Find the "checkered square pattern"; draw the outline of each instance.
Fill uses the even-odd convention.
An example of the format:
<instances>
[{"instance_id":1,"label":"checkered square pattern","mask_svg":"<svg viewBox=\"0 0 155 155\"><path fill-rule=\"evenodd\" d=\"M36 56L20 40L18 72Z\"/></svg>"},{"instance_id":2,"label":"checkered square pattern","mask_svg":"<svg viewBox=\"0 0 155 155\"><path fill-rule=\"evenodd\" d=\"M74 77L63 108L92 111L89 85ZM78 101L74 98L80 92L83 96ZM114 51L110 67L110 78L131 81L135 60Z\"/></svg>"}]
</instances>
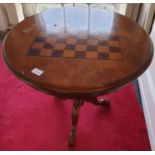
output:
<instances>
[{"instance_id":1,"label":"checkered square pattern","mask_svg":"<svg viewBox=\"0 0 155 155\"><path fill-rule=\"evenodd\" d=\"M109 34L105 34L101 35L101 34L97 35L79 34L49 34L45 32L40 32L34 40L27 54L29 56L37 56L67 58L91 59L109 60L113 60L122 61L123 58L122 53L120 49L120 45L119 36L116 30L114 30Z\"/></svg>"}]
</instances>

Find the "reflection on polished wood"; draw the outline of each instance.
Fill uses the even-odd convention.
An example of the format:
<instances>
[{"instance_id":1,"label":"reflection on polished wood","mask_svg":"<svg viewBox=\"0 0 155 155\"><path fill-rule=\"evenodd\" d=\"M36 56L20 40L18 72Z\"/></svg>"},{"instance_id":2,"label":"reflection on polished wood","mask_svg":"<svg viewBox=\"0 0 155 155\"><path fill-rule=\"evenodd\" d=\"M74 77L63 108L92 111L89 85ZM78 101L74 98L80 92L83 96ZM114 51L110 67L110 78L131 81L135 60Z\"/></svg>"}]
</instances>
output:
<instances>
[{"instance_id":1,"label":"reflection on polished wood","mask_svg":"<svg viewBox=\"0 0 155 155\"><path fill-rule=\"evenodd\" d=\"M100 105L104 105L109 102L105 101L99 102L96 97L113 91L135 79L145 71L151 62L153 54L153 46L150 38L148 35L140 26L130 19L117 13L102 10L89 7L88 8L76 7L60 7L62 8L49 10L44 12L27 18L16 26L8 35L5 42L3 55L5 62L10 69L17 77L38 90L61 97L76 99L82 101L86 101L91 100L93 104ZM78 115L79 106L74 106L73 111L73 121ZM74 135L74 129L71 135Z\"/></svg>"}]
</instances>

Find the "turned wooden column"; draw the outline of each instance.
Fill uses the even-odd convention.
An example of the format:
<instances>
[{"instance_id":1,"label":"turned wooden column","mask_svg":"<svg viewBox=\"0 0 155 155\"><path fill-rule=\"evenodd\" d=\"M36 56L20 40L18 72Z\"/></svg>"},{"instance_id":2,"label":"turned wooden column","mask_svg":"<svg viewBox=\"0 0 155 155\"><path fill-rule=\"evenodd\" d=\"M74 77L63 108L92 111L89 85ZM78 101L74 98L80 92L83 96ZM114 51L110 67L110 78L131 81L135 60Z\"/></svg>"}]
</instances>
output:
<instances>
[{"instance_id":1,"label":"turned wooden column","mask_svg":"<svg viewBox=\"0 0 155 155\"><path fill-rule=\"evenodd\" d=\"M69 145L72 146L74 145L74 142L76 130L79 117L79 111L82 104L83 106L83 101L81 99L78 99L74 100L74 101L72 109L72 116L71 114L72 120L72 126L69 139Z\"/></svg>"}]
</instances>

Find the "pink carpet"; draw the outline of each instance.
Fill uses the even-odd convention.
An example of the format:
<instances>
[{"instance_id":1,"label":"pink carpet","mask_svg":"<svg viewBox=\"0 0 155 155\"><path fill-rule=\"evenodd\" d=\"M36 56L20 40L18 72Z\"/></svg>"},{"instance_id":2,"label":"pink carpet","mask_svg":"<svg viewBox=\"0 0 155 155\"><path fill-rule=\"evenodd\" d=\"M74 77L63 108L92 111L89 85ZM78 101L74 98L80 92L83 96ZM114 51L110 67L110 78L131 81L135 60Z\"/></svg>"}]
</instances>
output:
<instances>
[{"instance_id":1,"label":"pink carpet","mask_svg":"<svg viewBox=\"0 0 155 155\"><path fill-rule=\"evenodd\" d=\"M2 61L2 54L0 60L0 150L151 150L143 114L135 94L134 88L132 83L117 92L107 95L104 97L111 99L111 107L105 107L95 106L87 102L81 109L81 114L79 120L78 129L76 137L76 144L73 148L68 146L68 140L71 124L70 114L71 115L72 100L61 100L52 96L47 95L37 91L20 81L16 79L14 75L8 70Z\"/></svg>"}]
</instances>

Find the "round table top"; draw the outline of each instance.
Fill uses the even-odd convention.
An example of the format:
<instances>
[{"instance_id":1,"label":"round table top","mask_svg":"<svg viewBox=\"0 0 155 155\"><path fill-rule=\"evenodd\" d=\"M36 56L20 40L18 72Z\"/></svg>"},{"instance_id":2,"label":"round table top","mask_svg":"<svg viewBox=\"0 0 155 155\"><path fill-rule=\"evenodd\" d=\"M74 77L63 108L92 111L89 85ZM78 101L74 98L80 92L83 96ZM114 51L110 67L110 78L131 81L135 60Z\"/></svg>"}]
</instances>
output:
<instances>
[{"instance_id":1,"label":"round table top","mask_svg":"<svg viewBox=\"0 0 155 155\"><path fill-rule=\"evenodd\" d=\"M153 54L153 46L150 38L144 30L140 26L130 19L120 14L90 7L86 8L76 7L62 7L49 10L44 12L27 18L23 21L15 26L15 28L9 33L5 42L3 55L6 63L15 75L29 84L34 87L49 93L55 94L61 94L77 96L82 95L100 95L108 92L130 82L144 72L151 62Z\"/></svg>"}]
</instances>

